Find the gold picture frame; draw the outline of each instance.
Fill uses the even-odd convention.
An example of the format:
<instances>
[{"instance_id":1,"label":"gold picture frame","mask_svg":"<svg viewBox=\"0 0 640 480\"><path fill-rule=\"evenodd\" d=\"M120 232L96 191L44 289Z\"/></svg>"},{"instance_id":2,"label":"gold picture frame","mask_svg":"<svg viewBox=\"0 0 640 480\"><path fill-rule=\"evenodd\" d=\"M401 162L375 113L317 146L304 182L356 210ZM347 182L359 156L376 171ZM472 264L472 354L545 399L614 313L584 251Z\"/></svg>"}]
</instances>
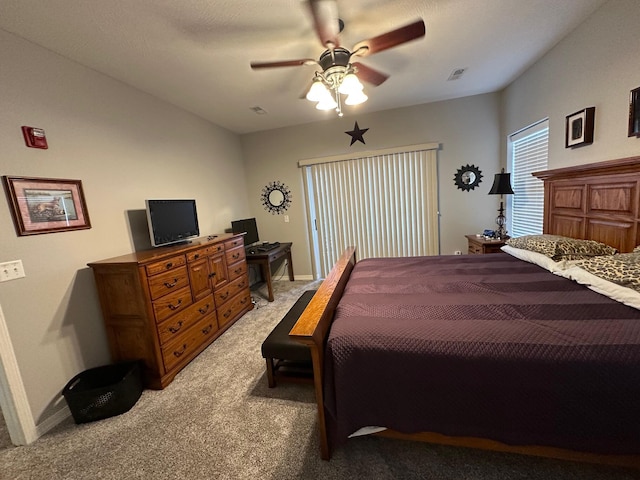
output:
<instances>
[{"instance_id":1,"label":"gold picture frame","mask_svg":"<svg viewBox=\"0 0 640 480\"><path fill-rule=\"evenodd\" d=\"M17 234L20 236L59 232L91 228L81 180L3 176L4 183Z\"/></svg>"}]
</instances>

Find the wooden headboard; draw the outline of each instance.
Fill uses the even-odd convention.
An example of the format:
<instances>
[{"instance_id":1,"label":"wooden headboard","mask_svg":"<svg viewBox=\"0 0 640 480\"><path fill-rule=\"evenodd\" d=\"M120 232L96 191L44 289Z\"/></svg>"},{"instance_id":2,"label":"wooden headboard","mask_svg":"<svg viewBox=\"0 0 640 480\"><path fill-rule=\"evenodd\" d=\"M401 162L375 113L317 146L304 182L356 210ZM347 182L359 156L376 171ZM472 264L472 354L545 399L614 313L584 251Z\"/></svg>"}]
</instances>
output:
<instances>
[{"instance_id":1,"label":"wooden headboard","mask_svg":"<svg viewBox=\"0 0 640 480\"><path fill-rule=\"evenodd\" d=\"M544 181L544 233L561 235L575 238L595 240L616 247L621 253L632 251L635 246L640 245L640 157L626 158L538 172L532 174Z\"/></svg>"}]
</instances>

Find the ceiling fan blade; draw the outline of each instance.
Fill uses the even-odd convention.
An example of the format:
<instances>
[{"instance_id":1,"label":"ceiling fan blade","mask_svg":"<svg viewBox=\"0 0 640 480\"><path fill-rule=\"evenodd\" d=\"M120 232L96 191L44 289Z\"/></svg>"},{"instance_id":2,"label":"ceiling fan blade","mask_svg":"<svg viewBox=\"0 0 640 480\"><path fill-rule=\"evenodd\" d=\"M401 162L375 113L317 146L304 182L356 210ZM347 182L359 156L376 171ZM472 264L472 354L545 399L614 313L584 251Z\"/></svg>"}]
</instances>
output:
<instances>
[{"instance_id":1,"label":"ceiling fan blade","mask_svg":"<svg viewBox=\"0 0 640 480\"><path fill-rule=\"evenodd\" d=\"M365 65L359 62L355 62L351 64L356 68L356 73L359 79L375 86L378 86L385 82L390 76Z\"/></svg>"},{"instance_id":2,"label":"ceiling fan blade","mask_svg":"<svg viewBox=\"0 0 640 480\"><path fill-rule=\"evenodd\" d=\"M353 47L353 55L362 56L368 55L388 49L424 36L425 34L425 25L422 19L400 28L360 42Z\"/></svg>"},{"instance_id":3,"label":"ceiling fan blade","mask_svg":"<svg viewBox=\"0 0 640 480\"><path fill-rule=\"evenodd\" d=\"M308 0L309 5L313 19L314 27L322 45L327 48L336 47L340 46L339 37L339 20L336 0Z\"/></svg>"},{"instance_id":4,"label":"ceiling fan blade","mask_svg":"<svg viewBox=\"0 0 640 480\"><path fill-rule=\"evenodd\" d=\"M283 61L261 62L251 62L251 68L254 69L266 68L281 67L297 66L308 65L316 65L318 64L317 60L308 58L306 59L300 59Z\"/></svg>"}]
</instances>

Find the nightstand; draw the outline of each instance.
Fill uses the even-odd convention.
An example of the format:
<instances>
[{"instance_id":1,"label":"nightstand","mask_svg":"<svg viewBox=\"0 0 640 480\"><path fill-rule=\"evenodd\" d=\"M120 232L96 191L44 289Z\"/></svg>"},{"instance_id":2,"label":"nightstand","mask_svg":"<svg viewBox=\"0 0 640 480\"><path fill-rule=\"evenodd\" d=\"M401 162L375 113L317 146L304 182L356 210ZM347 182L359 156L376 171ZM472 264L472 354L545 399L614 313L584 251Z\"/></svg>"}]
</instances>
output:
<instances>
[{"instance_id":1,"label":"nightstand","mask_svg":"<svg viewBox=\"0 0 640 480\"><path fill-rule=\"evenodd\" d=\"M483 237L479 237L475 235L465 235L468 240L468 254L484 254L497 253L501 252L500 248L505 244L505 240L493 239L488 240Z\"/></svg>"}]
</instances>

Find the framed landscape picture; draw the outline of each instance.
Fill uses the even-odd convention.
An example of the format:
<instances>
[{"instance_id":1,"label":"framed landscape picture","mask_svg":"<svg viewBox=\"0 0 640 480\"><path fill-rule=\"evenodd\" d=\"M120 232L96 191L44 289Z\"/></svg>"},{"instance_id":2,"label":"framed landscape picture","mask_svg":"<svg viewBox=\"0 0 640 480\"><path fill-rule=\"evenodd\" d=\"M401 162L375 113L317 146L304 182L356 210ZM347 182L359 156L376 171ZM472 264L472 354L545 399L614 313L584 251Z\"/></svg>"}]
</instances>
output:
<instances>
[{"instance_id":1,"label":"framed landscape picture","mask_svg":"<svg viewBox=\"0 0 640 480\"><path fill-rule=\"evenodd\" d=\"M18 177L4 176L3 180L18 236L49 233L91 228L81 181L63 179Z\"/></svg>"}]
</instances>

